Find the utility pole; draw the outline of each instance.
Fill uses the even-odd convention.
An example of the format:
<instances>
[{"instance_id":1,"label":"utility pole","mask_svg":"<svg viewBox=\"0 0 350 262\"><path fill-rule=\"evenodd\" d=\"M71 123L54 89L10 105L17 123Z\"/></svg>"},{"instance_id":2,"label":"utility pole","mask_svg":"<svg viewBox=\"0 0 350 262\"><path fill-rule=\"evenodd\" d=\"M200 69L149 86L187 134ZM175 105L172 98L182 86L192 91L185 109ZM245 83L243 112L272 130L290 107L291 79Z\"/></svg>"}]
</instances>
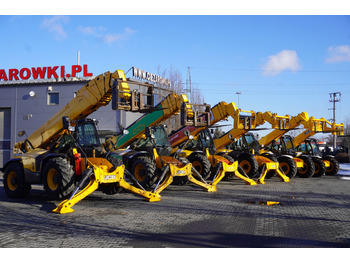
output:
<instances>
[{"instance_id":1,"label":"utility pole","mask_svg":"<svg viewBox=\"0 0 350 262\"><path fill-rule=\"evenodd\" d=\"M243 93L239 92L236 92L236 93L238 96L238 108L240 108L240 95Z\"/></svg>"},{"instance_id":2,"label":"utility pole","mask_svg":"<svg viewBox=\"0 0 350 262\"><path fill-rule=\"evenodd\" d=\"M332 118L333 123L336 122L336 103L341 101L341 92L336 92L332 93L329 93L330 97L330 99L329 101L333 103L333 108L331 108L333 111L333 120ZM336 146L336 135L334 135L333 138L333 152L335 152ZM339 96L339 98L336 97Z\"/></svg>"},{"instance_id":3,"label":"utility pole","mask_svg":"<svg viewBox=\"0 0 350 262\"><path fill-rule=\"evenodd\" d=\"M191 76L190 67L187 67L187 73L186 84L185 93L187 93L188 97L191 98L192 91L192 87Z\"/></svg>"}]
</instances>

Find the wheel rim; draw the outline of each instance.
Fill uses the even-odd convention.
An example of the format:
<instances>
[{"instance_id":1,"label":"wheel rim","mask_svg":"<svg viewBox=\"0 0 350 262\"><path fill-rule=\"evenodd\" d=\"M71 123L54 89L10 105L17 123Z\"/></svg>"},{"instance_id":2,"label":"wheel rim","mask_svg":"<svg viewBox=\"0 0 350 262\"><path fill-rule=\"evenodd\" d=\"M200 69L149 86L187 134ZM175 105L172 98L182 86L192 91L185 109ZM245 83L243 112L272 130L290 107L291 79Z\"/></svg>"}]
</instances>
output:
<instances>
[{"instance_id":1,"label":"wheel rim","mask_svg":"<svg viewBox=\"0 0 350 262\"><path fill-rule=\"evenodd\" d=\"M192 164L193 167L201 174L202 174L203 168L200 162L198 161L194 161Z\"/></svg>"},{"instance_id":2,"label":"wheel rim","mask_svg":"<svg viewBox=\"0 0 350 262\"><path fill-rule=\"evenodd\" d=\"M303 175L307 173L308 169L308 165L304 162L304 167L298 172Z\"/></svg>"},{"instance_id":3,"label":"wheel rim","mask_svg":"<svg viewBox=\"0 0 350 262\"><path fill-rule=\"evenodd\" d=\"M145 167L141 164L137 164L134 169L134 174L135 178L139 181L143 181L145 179L146 175Z\"/></svg>"},{"instance_id":4,"label":"wheel rim","mask_svg":"<svg viewBox=\"0 0 350 262\"><path fill-rule=\"evenodd\" d=\"M8 188L12 191L16 190L17 186L18 186L17 181L17 177L16 172L13 171L9 173L7 178L7 182Z\"/></svg>"},{"instance_id":5,"label":"wheel rim","mask_svg":"<svg viewBox=\"0 0 350 262\"><path fill-rule=\"evenodd\" d=\"M285 175L286 173L286 175L289 174L290 170L290 168L288 164L284 162L282 162L281 164L280 162L280 167L281 167Z\"/></svg>"},{"instance_id":6,"label":"wheel rim","mask_svg":"<svg viewBox=\"0 0 350 262\"><path fill-rule=\"evenodd\" d=\"M325 170L328 172L333 172L335 168L335 167L332 162L330 162L330 166Z\"/></svg>"},{"instance_id":7,"label":"wheel rim","mask_svg":"<svg viewBox=\"0 0 350 262\"><path fill-rule=\"evenodd\" d=\"M58 187L57 179L58 174L57 170L52 168L53 169L50 169L47 175L47 184L50 189L50 190L55 191Z\"/></svg>"},{"instance_id":8,"label":"wheel rim","mask_svg":"<svg viewBox=\"0 0 350 262\"><path fill-rule=\"evenodd\" d=\"M245 160L242 160L240 163L240 165L245 172L245 173L249 173L251 169L251 163L250 165L249 161Z\"/></svg>"}]
</instances>

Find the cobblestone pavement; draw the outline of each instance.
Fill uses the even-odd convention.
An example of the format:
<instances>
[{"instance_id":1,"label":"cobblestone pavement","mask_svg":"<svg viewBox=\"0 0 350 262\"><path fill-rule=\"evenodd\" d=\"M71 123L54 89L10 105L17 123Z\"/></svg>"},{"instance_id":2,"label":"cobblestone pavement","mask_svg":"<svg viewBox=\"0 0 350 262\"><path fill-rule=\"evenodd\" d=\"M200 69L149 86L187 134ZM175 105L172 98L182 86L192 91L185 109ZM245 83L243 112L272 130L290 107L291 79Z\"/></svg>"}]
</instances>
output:
<instances>
[{"instance_id":1,"label":"cobblestone pavement","mask_svg":"<svg viewBox=\"0 0 350 262\"><path fill-rule=\"evenodd\" d=\"M218 183L218 192L209 193L194 185L177 186L171 185L162 192L162 201L151 203L144 201L142 197L127 192L110 196L95 192L74 206L75 212L70 214L55 214L50 212L60 202L47 200L41 185L33 187L30 197L24 200L7 199L3 187L2 175L0 172L0 248L21 247L170 247L330 247L350 247L350 181L328 176L308 179L296 178L289 183L282 182L276 177L267 180L265 185L250 186L237 179ZM268 206L259 204L260 201L279 201L280 205Z\"/></svg>"}]
</instances>

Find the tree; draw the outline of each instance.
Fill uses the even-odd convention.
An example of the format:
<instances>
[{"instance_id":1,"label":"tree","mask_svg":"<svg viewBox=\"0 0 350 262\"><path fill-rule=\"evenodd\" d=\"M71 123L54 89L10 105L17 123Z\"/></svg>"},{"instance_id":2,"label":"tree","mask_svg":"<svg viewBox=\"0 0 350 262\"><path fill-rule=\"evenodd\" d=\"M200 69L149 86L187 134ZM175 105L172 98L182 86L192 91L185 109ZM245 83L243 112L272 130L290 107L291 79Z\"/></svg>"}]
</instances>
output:
<instances>
[{"instance_id":1,"label":"tree","mask_svg":"<svg viewBox=\"0 0 350 262\"><path fill-rule=\"evenodd\" d=\"M184 93L183 77L180 71L172 66L170 66L170 70L164 69L159 65L155 68L157 69L157 74L162 77L170 80L170 87L162 86L158 90L159 102L169 94L169 92L173 92L179 95ZM178 130L181 126L181 122L180 115L176 115L163 122L173 130ZM204 97L201 95L200 90L197 89L193 92L192 92L189 98L190 102L194 104L204 104ZM168 129L168 134L172 131ZM198 109L196 106L194 110Z\"/></svg>"}]
</instances>

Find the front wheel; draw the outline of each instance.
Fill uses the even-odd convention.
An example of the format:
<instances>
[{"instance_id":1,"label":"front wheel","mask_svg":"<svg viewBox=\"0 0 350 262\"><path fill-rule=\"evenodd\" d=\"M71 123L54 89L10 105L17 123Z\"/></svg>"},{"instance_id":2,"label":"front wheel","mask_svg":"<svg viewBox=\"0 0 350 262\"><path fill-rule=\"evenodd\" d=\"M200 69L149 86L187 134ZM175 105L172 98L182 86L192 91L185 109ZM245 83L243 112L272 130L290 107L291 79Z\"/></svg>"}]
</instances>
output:
<instances>
[{"instance_id":1,"label":"front wheel","mask_svg":"<svg viewBox=\"0 0 350 262\"><path fill-rule=\"evenodd\" d=\"M154 162L148 157L144 156L141 156L136 158L132 164L131 172L132 174L136 179L140 185L146 189L149 189L154 184L156 176L155 177L156 166Z\"/></svg>"},{"instance_id":2,"label":"front wheel","mask_svg":"<svg viewBox=\"0 0 350 262\"><path fill-rule=\"evenodd\" d=\"M207 179L210 177L211 171L211 165L207 157L201 154L195 153L196 154L191 154L188 158L189 162L191 162L193 167L199 172L203 179Z\"/></svg>"},{"instance_id":3,"label":"front wheel","mask_svg":"<svg viewBox=\"0 0 350 262\"><path fill-rule=\"evenodd\" d=\"M297 173L297 167L295 161L291 158L284 156L282 156L278 158L279 165L283 171L285 175L291 179L294 178Z\"/></svg>"},{"instance_id":4,"label":"front wheel","mask_svg":"<svg viewBox=\"0 0 350 262\"><path fill-rule=\"evenodd\" d=\"M298 157L303 160L303 168L299 169L297 173L298 176L302 178L308 178L313 176L315 171L315 166L311 158L312 157L306 156L305 155L303 156Z\"/></svg>"},{"instance_id":5,"label":"front wheel","mask_svg":"<svg viewBox=\"0 0 350 262\"><path fill-rule=\"evenodd\" d=\"M259 168L257 160L251 155L250 155L243 154L238 157L239 166L240 165L249 178L252 178L256 176Z\"/></svg>"},{"instance_id":6,"label":"front wheel","mask_svg":"<svg viewBox=\"0 0 350 262\"><path fill-rule=\"evenodd\" d=\"M43 171L44 184L44 188L47 194L51 197L55 199L64 199L68 197L72 193L75 188L74 183L75 183L74 172L72 167L69 162L65 159L60 157L56 157L49 160L45 165Z\"/></svg>"},{"instance_id":7,"label":"front wheel","mask_svg":"<svg viewBox=\"0 0 350 262\"><path fill-rule=\"evenodd\" d=\"M25 180L23 168L20 162L14 162L9 164L6 168L4 172L4 176L3 180L5 192L8 197L13 198L24 198L28 196L31 189L31 185L26 183Z\"/></svg>"},{"instance_id":8,"label":"front wheel","mask_svg":"<svg viewBox=\"0 0 350 262\"><path fill-rule=\"evenodd\" d=\"M315 167L315 171L313 177L320 177L324 175L326 171L326 168L324 162L323 163L322 159L318 158L314 158L313 160Z\"/></svg>"},{"instance_id":9,"label":"front wheel","mask_svg":"<svg viewBox=\"0 0 350 262\"><path fill-rule=\"evenodd\" d=\"M326 168L326 175L330 175L333 176L337 174L339 170L339 162L333 157L324 157L324 160L326 160L330 161L330 166Z\"/></svg>"}]
</instances>

